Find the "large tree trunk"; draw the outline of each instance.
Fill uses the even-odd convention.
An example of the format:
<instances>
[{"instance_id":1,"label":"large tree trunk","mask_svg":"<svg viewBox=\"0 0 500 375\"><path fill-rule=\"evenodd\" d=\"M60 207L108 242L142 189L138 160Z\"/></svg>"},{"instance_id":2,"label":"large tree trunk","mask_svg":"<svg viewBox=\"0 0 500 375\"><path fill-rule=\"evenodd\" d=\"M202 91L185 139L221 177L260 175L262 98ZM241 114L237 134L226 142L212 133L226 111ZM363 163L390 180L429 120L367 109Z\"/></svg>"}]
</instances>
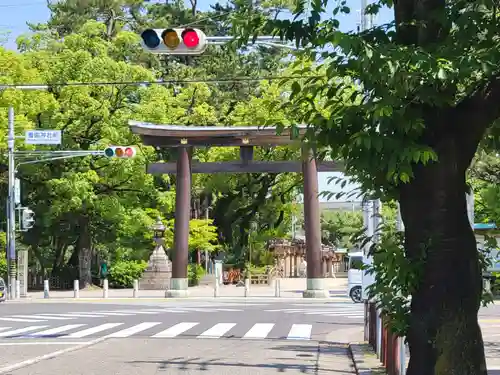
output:
<instances>
[{"instance_id":1,"label":"large tree trunk","mask_svg":"<svg viewBox=\"0 0 500 375\"><path fill-rule=\"evenodd\" d=\"M441 137L432 145L438 154L439 160L426 166L421 165L415 168L415 178L408 184L402 185L400 193L401 212L405 225L406 242L405 247L407 256L416 261L424 257L424 268L417 291L412 295L410 328L407 336L410 349L410 361L407 375L487 375L482 335L478 322L478 314L482 291L482 278L475 238L467 215L466 202L466 186L465 173L472 156L468 155L478 144L472 145L475 139L470 139L468 145L473 147L464 148L465 137L460 139L450 131L447 136Z\"/></svg>"},{"instance_id":2,"label":"large tree trunk","mask_svg":"<svg viewBox=\"0 0 500 375\"><path fill-rule=\"evenodd\" d=\"M87 217L83 216L80 220L79 231L80 233L78 241L79 272L79 288L85 288L90 287L92 284L91 263L92 257L92 245L89 221Z\"/></svg>"}]
</instances>

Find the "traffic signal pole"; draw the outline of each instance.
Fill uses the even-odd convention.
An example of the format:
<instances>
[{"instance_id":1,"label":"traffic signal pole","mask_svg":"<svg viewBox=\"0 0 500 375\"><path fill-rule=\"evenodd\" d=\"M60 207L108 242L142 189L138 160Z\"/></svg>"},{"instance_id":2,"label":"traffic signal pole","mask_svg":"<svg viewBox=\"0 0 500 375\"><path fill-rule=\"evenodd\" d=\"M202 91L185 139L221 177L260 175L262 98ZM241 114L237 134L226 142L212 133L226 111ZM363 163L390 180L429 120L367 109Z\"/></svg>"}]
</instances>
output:
<instances>
[{"instance_id":1,"label":"traffic signal pole","mask_svg":"<svg viewBox=\"0 0 500 375\"><path fill-rule=\"evenodd\" d=\"M8 190L7 213L7 231L6 235L7 239L7 263L8 267L7 286L7 292L10 299L15 299L16 261L15 224L15 143L14 120L14 111L13 107L9 107L8 112Z\"/></svg>"}]
</instances>

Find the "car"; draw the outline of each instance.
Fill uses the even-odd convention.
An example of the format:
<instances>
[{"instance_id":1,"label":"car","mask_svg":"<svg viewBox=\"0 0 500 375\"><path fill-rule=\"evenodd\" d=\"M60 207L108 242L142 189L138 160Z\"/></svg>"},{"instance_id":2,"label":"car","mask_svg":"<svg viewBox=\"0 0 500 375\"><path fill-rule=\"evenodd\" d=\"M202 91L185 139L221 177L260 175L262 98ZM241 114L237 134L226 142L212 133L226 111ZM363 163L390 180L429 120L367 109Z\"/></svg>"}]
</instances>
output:
<instances>
[{"instance_id":1,"label":"car","mask_svg":"<svg viewBox=\"0 0 500 375\"><path fill-rule=\"evenodd\" d=\"M0 277L0 302L4 302L6 299L7 290L6 289L6 284L3 278Z\"/></svg>"},{"instance_id":2,"label":"car","mask_svg":"<svg viewBox=\"0 0 500 375\"><path fill-rule=\"evenodd\" d=\"M348 276L348 295L354 303L359 303L363 302L362 295L362 285L363 273L362 269L363 263L363 252L352 252L348 254L349 259Z\"/></svg>"}]
</instances>

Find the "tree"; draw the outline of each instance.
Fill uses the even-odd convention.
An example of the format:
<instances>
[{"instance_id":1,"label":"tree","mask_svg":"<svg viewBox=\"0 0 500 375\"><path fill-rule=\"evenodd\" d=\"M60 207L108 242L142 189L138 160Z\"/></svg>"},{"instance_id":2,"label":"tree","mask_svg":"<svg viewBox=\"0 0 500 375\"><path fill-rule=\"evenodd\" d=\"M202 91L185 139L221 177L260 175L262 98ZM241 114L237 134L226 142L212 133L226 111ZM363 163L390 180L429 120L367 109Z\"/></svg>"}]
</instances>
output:
<instances>
[{"instance_id":1,"label":"tree","mask_svg":"<svg viewBox=\"0 0 500 375\"><path fill-rule=\"evenodd\" d=\"M366 13L377 13L382 6L392 7L396 22L357 33L340 31L338 19L323 16L327 9L328 1L314 2L306 12L305 2L297 2L294 20L273 20L254 10L249 1L241 0L239 12L232 18L234 34L244 37L274 31L306 48L298 62L322 60L306 70L317 77L295 81L288 105L296 107L302 121L316 130L314 140L320 148L325 147L332 157L344 159L347 174L362 185L364 191L399 200L405 227L405 254L414 264L423 261L422 276L412 292L410 325L407 334L411 357L408 370L408 375L447 374L486 374L483 340L477 318L482 291L482 274L474 236L467 216L465 195L468 190L465 174L480 143L487 138L494 140L490 145L498 145L498 129L500 86L497 9L496 3L433 0L424 2L381 0L369 6ZM333 15L351 12L345 0L333 9ZM297 64L297 73L305 69ZM322 49L329 44L336 48Z\"/></svg>"},{"instance_id":2,"label":"tree","mask_svg":"<svg viewBox=\"0 0 500 375\"><path fill-rule=\"evenodd\" d=\"M188 245L190 251L204 251L213 252L219 250L217 227L213 225L213 220L191 219L189 225L189 236ZM167 230L165 234L165 243L168 248L172 249L174 244L174 234L173 232L175 221L174 219L166 221L166 226Z\"/></svg>"},{"instance_id":3,"label":"tree","mask_svg":"<svg viewBox=\"0 0 500 375\"><path fill-rule=\"evenodd\" d=\"M351 237L356 233L363 228L363 220L361 212L343 211L324 211L321 218L322 240L323 243L333 245L339 248L351 248L355 245L351 241Z\"/></svg>"}]
</instances>

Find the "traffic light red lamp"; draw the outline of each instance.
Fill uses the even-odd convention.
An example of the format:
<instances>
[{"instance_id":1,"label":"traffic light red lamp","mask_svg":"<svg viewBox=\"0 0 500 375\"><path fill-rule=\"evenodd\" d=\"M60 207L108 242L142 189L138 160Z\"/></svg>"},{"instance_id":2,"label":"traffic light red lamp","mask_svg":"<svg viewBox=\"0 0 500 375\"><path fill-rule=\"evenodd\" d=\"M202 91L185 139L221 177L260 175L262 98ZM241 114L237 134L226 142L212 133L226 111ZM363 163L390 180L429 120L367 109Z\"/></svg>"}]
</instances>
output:
<instances>
[{"instance_id":1,"label":"traffic light red lamp","mask_svg":"<svg viewBox=\"0 0 500 375\"><path fill-rule=\"evenodd\" d=\"M142 40L142 45L144 49L152 53L171 55L200 55L204 53L208 45L207 36L200 30L196 28L168 28L163 30L155 29L148 29L142 32L141 36Z\"/></svg>"}]
</instances>

